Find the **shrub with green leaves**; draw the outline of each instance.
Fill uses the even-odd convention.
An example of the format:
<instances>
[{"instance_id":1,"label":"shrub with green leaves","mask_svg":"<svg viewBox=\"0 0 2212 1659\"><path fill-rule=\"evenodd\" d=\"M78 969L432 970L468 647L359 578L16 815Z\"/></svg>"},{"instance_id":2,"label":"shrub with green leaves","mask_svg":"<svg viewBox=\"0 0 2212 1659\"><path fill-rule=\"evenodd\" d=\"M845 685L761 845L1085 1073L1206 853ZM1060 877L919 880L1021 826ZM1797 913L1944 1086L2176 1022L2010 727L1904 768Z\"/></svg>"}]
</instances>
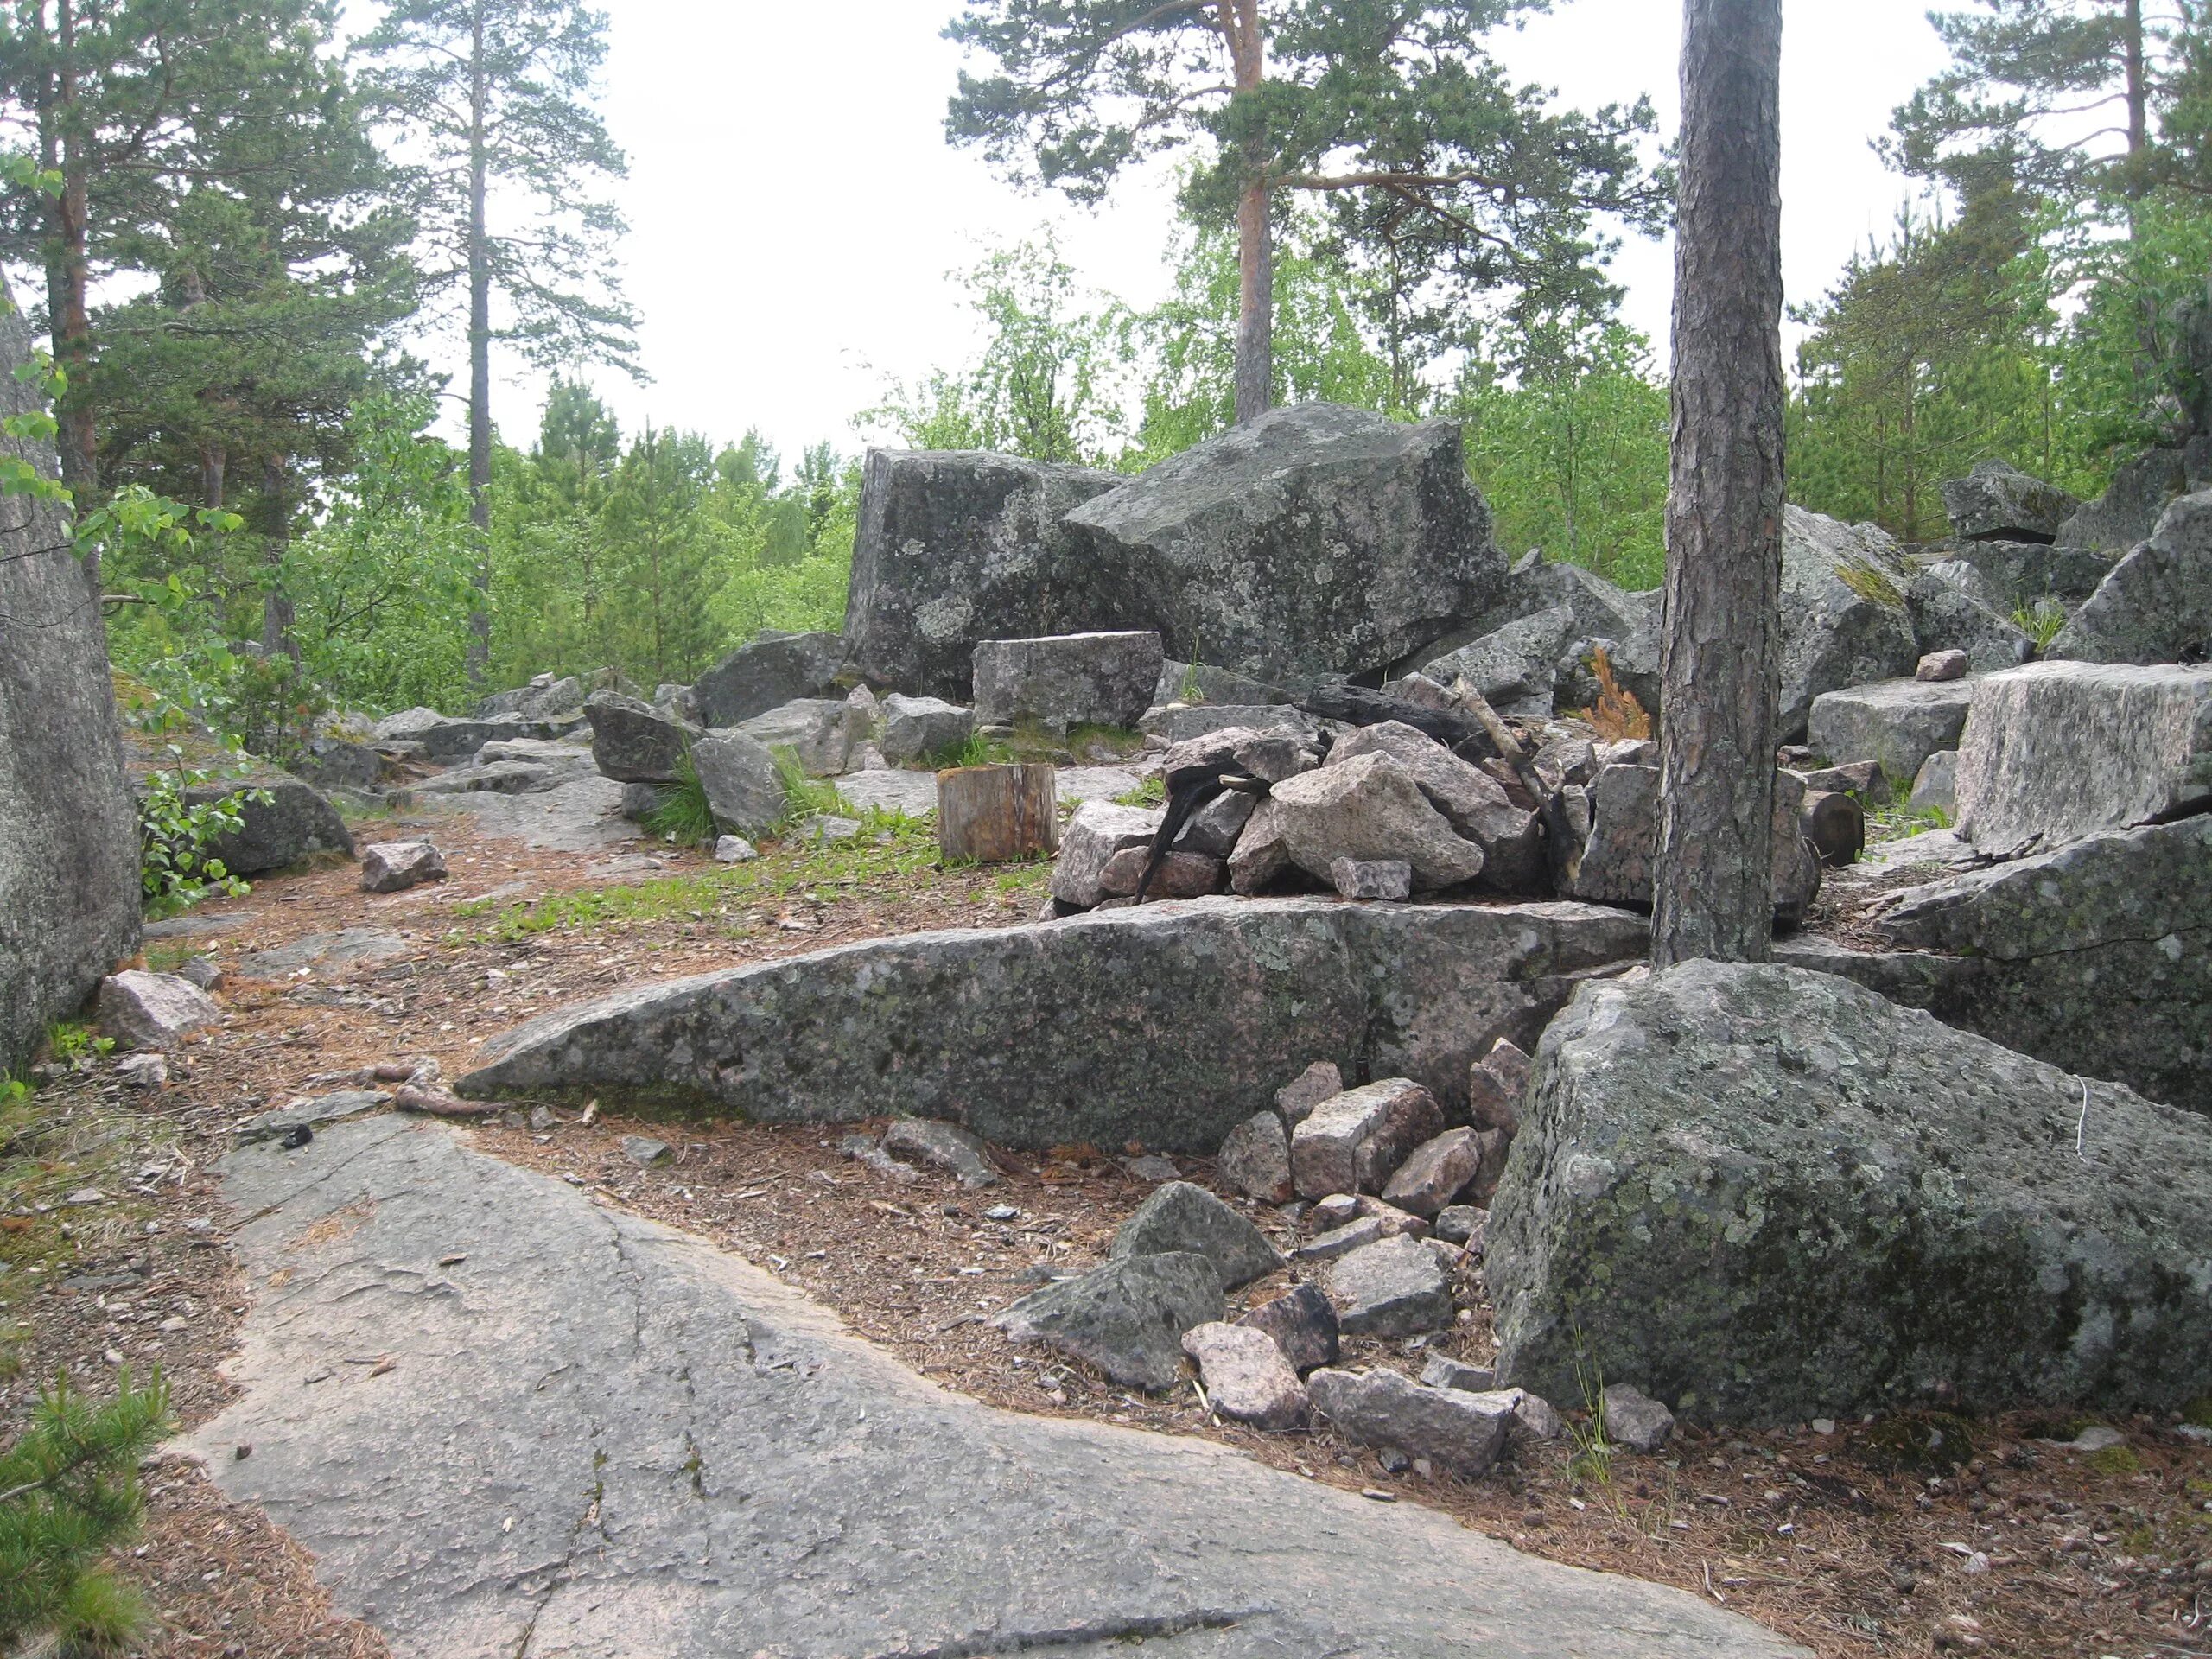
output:
<instances>
[{"instance_id":1,"label":"shrub with green leaves","mask_svg":"<svg viewBox=\"0 0 2212 1659\"><path fill-rule=\"evenodd\" d=\"M209 850L218 841L243 829L241 802L268 803L272 798L267 790L253 790L196 804L188 800L188 790L208 780L207 772L183 767L181 762L176 767L149 774L140 807L143 900L149 914L172 915L213 895L241 896L251 891L249 884L232 875L222 861Z\"/></svg>"},{"instance_id":2,"label":"shrub with green leaves","mask_svg":"<svg viewBox=\"0 0 2212 1659\"><path fill-rule=\"evenodd\" d=\"M0 1456L0 1647L9 1651L49 1637L67 1647L120 1649L147 1626L148 1612L136 1591L116 1578L102 1556L136 1531L143 1508L136 1465L168 1427L167 1389L157 1369L143 1388L135 1388L127 1368L119 1375L117 1397L98 1404L70 1389L65 1376L41 1396L29 1427Z\"/></svg>"}]
</instances>

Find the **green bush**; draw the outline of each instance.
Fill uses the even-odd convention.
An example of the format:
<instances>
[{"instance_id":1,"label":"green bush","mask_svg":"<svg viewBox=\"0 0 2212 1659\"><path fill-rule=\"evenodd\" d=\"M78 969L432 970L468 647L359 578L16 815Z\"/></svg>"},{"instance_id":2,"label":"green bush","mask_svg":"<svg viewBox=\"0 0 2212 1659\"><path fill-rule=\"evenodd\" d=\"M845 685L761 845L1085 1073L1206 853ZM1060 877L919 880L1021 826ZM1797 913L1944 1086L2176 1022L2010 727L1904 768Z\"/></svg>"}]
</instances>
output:
<instances>
[{"instance_id":1,"label":"green bush","mask_svg":"<svg viewBox=\"0 0 2212 1659\"><path fill-rule=\"evenodd\" d=\"M209 803L189 804L186 798L188 790L209 779L207 772L184 768L181 760L175 768L149 774L140 810L143 901L149 914L169 916L214 894L239 897L251 890L248 883L231 875L222 861L208 852L215 842L242 829L241 801L266 804L273 798L267 790L252 790Z\"/></svg>"},{"instance_id":2,"label":"green bush","mask_svg":"<svg viewBox=\"0 0 2212 1659\"><path fill-rule=\"evenodd\" d=\"M64 1376L42 1395L29 1426L0 1456L0 1646L52 1637L66 1646L105 1651L121 1648L144 1629L149 1615L135 1591L115 1578L101 1557L135 1531L143 1508L136 1465L168 1427L166 1387L157 1370L143 1389L134 1388L125 1369L115 1399L98 1405L71 1391Z\"/></svg>"}]
</instances>

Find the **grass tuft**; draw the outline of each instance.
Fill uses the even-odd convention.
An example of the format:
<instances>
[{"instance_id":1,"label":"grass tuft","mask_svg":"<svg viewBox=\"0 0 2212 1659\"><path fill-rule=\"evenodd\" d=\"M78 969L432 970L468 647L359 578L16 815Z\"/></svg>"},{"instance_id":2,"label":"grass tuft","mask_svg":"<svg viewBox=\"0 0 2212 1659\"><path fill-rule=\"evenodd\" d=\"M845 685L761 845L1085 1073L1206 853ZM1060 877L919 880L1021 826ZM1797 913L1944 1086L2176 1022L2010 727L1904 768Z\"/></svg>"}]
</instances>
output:
<instances>
[{"instance_id":1,"label":"grass tuft","mask_svg":"<svg viewBox=\"0 0 2212 1659\"><path fill-rule=\"evenodd\" d=\"M645 828L655 835L671 838L678 844L695 847L712 844L719 834L714 816L691 756L687 752L677 761L676 782L659 789L658 804L644 820Z\"/></svg>"}]
</instances>

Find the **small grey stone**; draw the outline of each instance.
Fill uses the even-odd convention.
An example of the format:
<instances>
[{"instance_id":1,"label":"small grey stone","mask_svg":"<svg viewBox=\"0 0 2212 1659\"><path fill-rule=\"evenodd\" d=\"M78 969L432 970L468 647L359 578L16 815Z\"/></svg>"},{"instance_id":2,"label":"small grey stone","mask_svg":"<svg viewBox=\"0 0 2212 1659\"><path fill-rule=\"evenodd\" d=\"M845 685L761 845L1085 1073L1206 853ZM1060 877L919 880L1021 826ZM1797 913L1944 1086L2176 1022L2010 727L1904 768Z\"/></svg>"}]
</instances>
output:
<instances>
[{"instance_id":1,"label":"small grey stone","mask_svg":"<svg viewBox=\"0 0 2212 1659\"><path fill-rule=\"evenodd\" d=\"M1160 1154L1142 1154L1124 1159L1122 1165L1127 1172L1137 1179L1155 1183L1179 1181L1181 1173L1172 1159Z\"/></svg>"},{"instance_id":2,"label":"small grey stone","mask_svg":"<svg viewBox=\"0 0 2212 1659\"><path fill-rule=\"evenodd\" d=\"M448 869L439 849L427 840L372 844L361 849L360 887L365 892L383 893L405 890L426 881L444 880Z\"/></svg>"},{"instance_id":3,"label":"small grey stone","mask_svg":"<svg viewBox=\"0 0 2212 1659\"><path fill-rule=\"evenodd\" d=\"M1155 1392L1173 1386L1180 1376L1181 1336L1194 1326L1221 1319L1224 1307L1218 1273L1209 1258L1187 1252L1128 1256L1075 1278L1042 1287L1006 1309L993 1321L1016 1342L1039 1342L1097 1367L1116 1382Z\"/></svg>"},{"instance_id":4,"label":"small grey stone","mask_svg":"<svg viewBox=\"0 0 2212 1659\"><path fill-rule=\"evenodd\" d=\"M1225 1288L1235 1288L1283 1267L1284 1258L1254 1225L1205 1188L1176 1179L1157 1188L1116 1233L1109 1255L1116 1261L1135 1255L1182 1252L1203 1255L1214 1262Z\"/></svg>"},{"instance_id":5,"label":"small grey stone","mask_svg":"<svg viewBox=\"0 0 2212 1659\"><path fill-rule=\"evenodd\" d=\"M1189 852L1175 851L1166 854L1154 874L1147 897L1151 899L1200 898L1221 892L1226 882L1225 867L1221 860ZM1113 896L1135 896L1151 859L1148 847L1130 847L1113 855L1099 874L1098 886L1103 893Z\"/></svg>"},{"instance_id":6,"label":"small grey stone","mask_svg":"<svg viewBox=\"0 0 2212 1659\"><path fill-rule=\"evenodd\" d=\"M1330 1060L1313 1061L1295 1080L1277 1090L1274 1107L1287 1125L1294 1127L1303 1121L1322 1102L1344 1093L1344 1084L1338 1066Z\"/></svg>"},{"instance_id":7,"label":"small grey stone","mask_svg":"<svg viewBox=\"0 0 2212 1659\"><path fill-rule=\"evenodd\" d=\"M1629 1384L1608 1384L1604 1390L1602 1406L1605 1432L1609 1439L1637 1452L1655 1452L1665 1445L1675 1427L1673 1414L1662 1403L1649 1397L1639 1389Z\"/></svg>"},{"instance_id":8,"label":"small grey stone","mask_svg":"<svg viewBox=\"0 0 2212 1659\"><path fill-rule=\"evenodd\" d=\"M1357 900L1402 901L1410 898L1412 887L1412 866L1402 861L1358 861L1343 856L1331 861L1328 875L1340 898Z\"/></svg>"},{"instance_id":9,"label":"small grey stone","mask_svg":"<svg viewBox=\"0 0 2212 1659\"><path fill-rule=\"evenodd\" d=\"M1182 1336L1181 1348L1198 1364L1201 1382L1211 1408L1223 1414L1269 1430L1285 1430L1303 1426L1309 1413L1309 1401L1296 1373L1277 1344L1265 1332L1241 1325L1214 1321L1195 1326Z\"/></svg>"},{"instance_id":10,"label":"small grey stone","mask_svg":"<svg viewBox=\"0 0 2212 1659\"><path fill-rule=\"evenodd\" d=\"M1354 1372L1324 1369L1314 1373L1306 1382L1313 1402L1339 1432L1357 1443L1393 1448L1431 1459L1440 1469L1460 1477L1475 1478L1490 1471L1505 1448L1513 1414L1492 1398L1422 1386L1395 1371Z\"/></svg>"},{"instance_id":11,"label":"small grey stone","mask_svg":"<svg viewBox=\"0 0 2212 1659\"><path fill-rule=\"evenodd\" d=\"M879 1174L905 1185L914 1183L920 1179L920 1172L913 1166L893 1157L869 1135L855 1134L842 1137L837 1148L847 1157Z\"/></svg>"},{"instance_id":12,"label":"small grey stone","mask_svg":"<svg viewBox=\"0 0 2212 1659\"><path fill-rule=\"evenodd\" d=\"M1291 1198L1294 1192L1290 1172L1288 1137L1281 1117L1274 1111L1262 1111L1232 1130L1224 1142L1216 1160L1216 1173L1221 1183L1255 1200L1280 1204Z\"/></svg>"},{"instance_id":13,"label":"small grey stone","mask_svg":"<svg viewBox=\"0 0 2212 1659\"><path fill-rule=\"evenodd\" d=\"M1944 682L1964 679L1969 671L1970 662L1965 651L1952 649L1926 654L1922 658L1916 671L1916 678L1924 682Z\"/></svg>"},{"instance_id":14,"label":"small grey stone","mask_svg":"<svg viewBox=\"0 0 2212 1659\"><path fill-rule=\"evenodd\" d=\"M1438 1213L1433 1224L1435 1236L1466 1248L1470 1254L1478 1257L1482 1255L1487 1211L1477 1206L1461 1205L1448 1206Z\"/></svg>"},{"instance_id":15,"label":"small grey stone","mask_svg":"<svg viewBox=\"0 0 2212 1659\"><path fill-rule=\"evenodd\" d=\"M1261 802L1257 796L1240 791L1226 791L1193 813L1175 844L1177 850L1198 854L1225 861L1234 853L1243 830Z\"/></svg>"},{"instance_id":16,"label":"small grey stone","mask_svg":"<svg viewBox=\"0 0 2212 1659\"><path fill-rule=\"evenodd\" d=\"M128 1055L117 1063L116 1071L127 1085L142 1090L155 1090L164 1086L169 1079L165 1058L159 1053L146 1052Z\"/></svg>"},{"instance_id":17,"label":"small grey stone","mask_svg":"<svg viewBox=\"0 0 2212 1659\"><path fill-rule=\"evenodd\" d=\"M176 976L128 969L100 982L96 1013L101 1028L121 1043L139 1050L164 1051L177 1046L189 1033L220 1022L223 1014L216 1003L194 984Z\"/></svg>"},{"instance_id":18,"label":"small grey stone","mask_svg":"<svg viewBox=\"0 0 2212 1659\"><path fill-rule=\"evenodd\" d=\"M792 833L798 839L819 845L840 844L857 840L863 827L859 821L831 814L817 814L805 818L793 827Z\"/></svg>"},{"instance_id":19,"label":"small grey stone","mask_svg":"<svg viewBox=\"0 0 2212 1659\"><path fill-rule=\"evenodd\" d=\"M665 1142L651 1137L638 1135L625 1135L620 1144L624 1155L632 1162L641 1166L652 1166L669 1161L673 1155L671 1147Z\"/></svg>"},{"instance_id":20,"label":"small grey stone","mask_svg":"<svg viewBox=\"0 0 2212 1659\"><path fill-rule=\"evenodd\" d=\"M1452 1323L1456 1308L1443 1268L1421 1239L1402 1236L1363 1245L1332 1262L1327 1272L1326 1289L1338 1313L1341 1328L1348 1334L1389 1338L1418 1335L1445 1328Z\"/></svg>"},{"instance_id":21,"label":"small grey stone","mask_svg":"<svg viewBox=\"0 0 2212 1659\"><path fill-rule=\"evenodd\" d=\"M771 752L760 740L741 731L714 732L695 742L690 752L693 767L717 828L728 836L742 838L767 833L785 817L789 809L785 785Z\"/></svg>"},{"instance_id":22,"label":"small grey stone","mask_svg":"<svg viewBox=\"0 0 2212 1659\"><path fill-rule=\"evenodd\" d=\"M891 1121L882 1143L887 1152L911 1156L956 1177L963 1186L978 1189L996 1184L1001 1177L988 1159L981 1139L957 1125L933 1119L903 1117Z\"/></svg>"},{"instance_id":23,"label":"small grey stone","mask_svg":"<svg viewBox=\"0 0 2212 1659\"><path fill-rule=\"evenodd\" d=\"M1464 1128L1448 1130L1416 1147L1383 1187L1384 1200L1418 1215L1433 1217L1449 1205L1474 1180L1484 1162L1484 1146L1475 1129Z\"/></svg>"},{"instance_id":24,"label":"small grey stone","mask_svg":"<svg viewBox=\"0 0 2212 1659\"><path fill-rule=\"evenodd\" d=\"M1917 814L1939 810L1948 815L1956 812L1958 754L1955 750L1942 750L1931 754L1925 760L1914 782L1907 804L1908 810Z\"/></svg>"},{"instance_id":25,"label":"small grey stone","mask_svg":"<svg viewBox=\"0 0 2212 1659\"><path fill-rule=\"evenodd\" d=\"M1164 820L1165 810L1123 806L1107 802L1088 802L1079 806L1063 830L1050 881L1050 891L1057 899L1088 910L1108 895L1101 877L1112 859L1123 850L1148 846Z\"/></svg>"},{"instance_id":26,"label":"small grey stone","mask_svg":"<svg viewBox=\"0 0 2212 1659\"><path fill-rule=\"evenodd\" d=\"M751 842L735 835L724 835L718 839L714 849L713 855L716 861L727 864L751 861L759 856L758 850Z\"/></svg>"},{"instance_id":27,"label":"small grey stone","mask_svg":"<svg viewBox=\"0 0 2212 1659\"><path fill-rule=\"evenodd\" d=\"M1431 1355L1425 1363L1419 1380L1423 1385L1433 1388L1455 1389L1471 1393L1486 1393L1496 1389L1495 1373L1491 1368L1473 1365L1440 1355Z\"/></svg>"},{"instance_id":28,"label":"small grey stone","mask_svg":"<svg viewBox=\"0 0 2212 1659\"><path fill-rule=\"evenodd\" d=\"M974 709L934 697L908 696L894 693L882 702L884 721L880 747L884 757L894 765L903 766L933 758L967 741L976 727Z\"/></svg>"},{"instance_id":29,"label":"small grey stone","mask_svg":"<svg viewBox=\"0 0 2212 1659\"><path fill-rule=\"evenodd\" d=\"M185 979L204 991L213 991L221 985L225 977L224 971L217 963L207 957L194 957L181 964L177 970L178 976Z\"/></svg>"},{"instance_id":30,"label":"small grey stone","mask_svg":"<svg viewBox=\"0 0 2212 1659\"><path fill-rule=\"evenodd\" d=\"M1319 1366L1335 1363L1340 1351L1339 1324L1334 1306L1318 1286L1302 1282L1281 1295L1244 1313L1236 1323L1264 1332L1274 1341L1294 1370L1301 1374Z\"/></svg>"}]
</instances>

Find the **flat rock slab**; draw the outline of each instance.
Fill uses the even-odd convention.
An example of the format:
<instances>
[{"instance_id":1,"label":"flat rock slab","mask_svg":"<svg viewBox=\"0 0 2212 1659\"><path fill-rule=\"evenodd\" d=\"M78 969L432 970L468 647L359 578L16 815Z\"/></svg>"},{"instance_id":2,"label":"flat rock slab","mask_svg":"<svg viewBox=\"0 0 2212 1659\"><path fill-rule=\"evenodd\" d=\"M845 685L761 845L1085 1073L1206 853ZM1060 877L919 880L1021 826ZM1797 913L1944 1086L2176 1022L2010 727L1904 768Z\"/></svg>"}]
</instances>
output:
<instances>
[{"instance_id":1,"label":"flat rock slab","mask_svg":"<svg viewBox=\"0 0 2212 1659\"><path fill-rule=\"evenodd\" d=\"M834 780L837 793L849 807L861 811L874 809L919 818L934 815L938 803L935 772L883 770L855 772Z\"/></svg>"},{"instance_id":2,"label":"flat rock slab","mask_svg":"<svg viewBox=\"0 0 2212 1659\"><path fill-rule=\"evenodd\" d=\"M1804 1650L1688 1594L1525 1557L1410 1503L1382 1509L1199 1440L1002 1413L945 1392L846 1332L823 1310L705 1243L594 1205L559 1182L484 1157L445 1128L384 1117L333 1128L298 1152L244 1148L226 1165L227 1198L251 1217L237 1243L255 1284L290 1268L251 1313L231 1374L244 1395L191 1441L232 1497L261 1504L313 1554L340 1609L381 1626L399 1659L1009 1655L1034 1649L1103 1656L1137 1640L1174 1655L1378 1654L1508 1659L1782 1659ZM387 1355L381 1376L334 1357Z\"/></svg>"},{"instance_id":3,"label":"flat rock slab","mask_svg":"<svg viewBox=\"0 0 2212 1659\"><path fill-rule=\"evenodd\" d=\"M1571 903L1482 906L1348 906L1333 899L1215 899L1117 910L1014 929L950 931L884 938L636 989L546 1015L489 1042L459 1090L472 1097L585 1093L664 1101L763 1121L844 1122L897 1113L956 1121L997 1145L1039 1148L1086 1142L1211 1154L1235 1125L1270 1105L1274 1087L1320 1056L1352 1071L1414 1078L1449 1109L1465 1105L1470 1067L1503 1035L1529 1048L1584 973L1643 954L1647 925L1634 915Z\"/></svg>"},{"instance_id":4,"label":"flat rock slab","mask_svg":"<svg viewBox=\"0 0 2212 1659\"><path fill-rule=\"evenodd\" d=\"M621 816L622 783L596 775L580 778L540 792L520 796L481 792L445 798L445 804L470 814L486 834L519 840L534 850L579 853L598 852L639 838L639 826Z\"/></svg>"},{"instance_id":5,"label":"flat rock slab","mask_svg":"<svg viewBox=\"0 0 2212 1659\"><path fill-rule=\"evenodd\" d=\"M324 971L383 960L408 952L410 943L391 929L364 926L343 929L336 932L308 936L286 945L249 954L237 963L237 971L246 978L275 979L294 975L304 969Z\"/></svg>"}]
</instances>

